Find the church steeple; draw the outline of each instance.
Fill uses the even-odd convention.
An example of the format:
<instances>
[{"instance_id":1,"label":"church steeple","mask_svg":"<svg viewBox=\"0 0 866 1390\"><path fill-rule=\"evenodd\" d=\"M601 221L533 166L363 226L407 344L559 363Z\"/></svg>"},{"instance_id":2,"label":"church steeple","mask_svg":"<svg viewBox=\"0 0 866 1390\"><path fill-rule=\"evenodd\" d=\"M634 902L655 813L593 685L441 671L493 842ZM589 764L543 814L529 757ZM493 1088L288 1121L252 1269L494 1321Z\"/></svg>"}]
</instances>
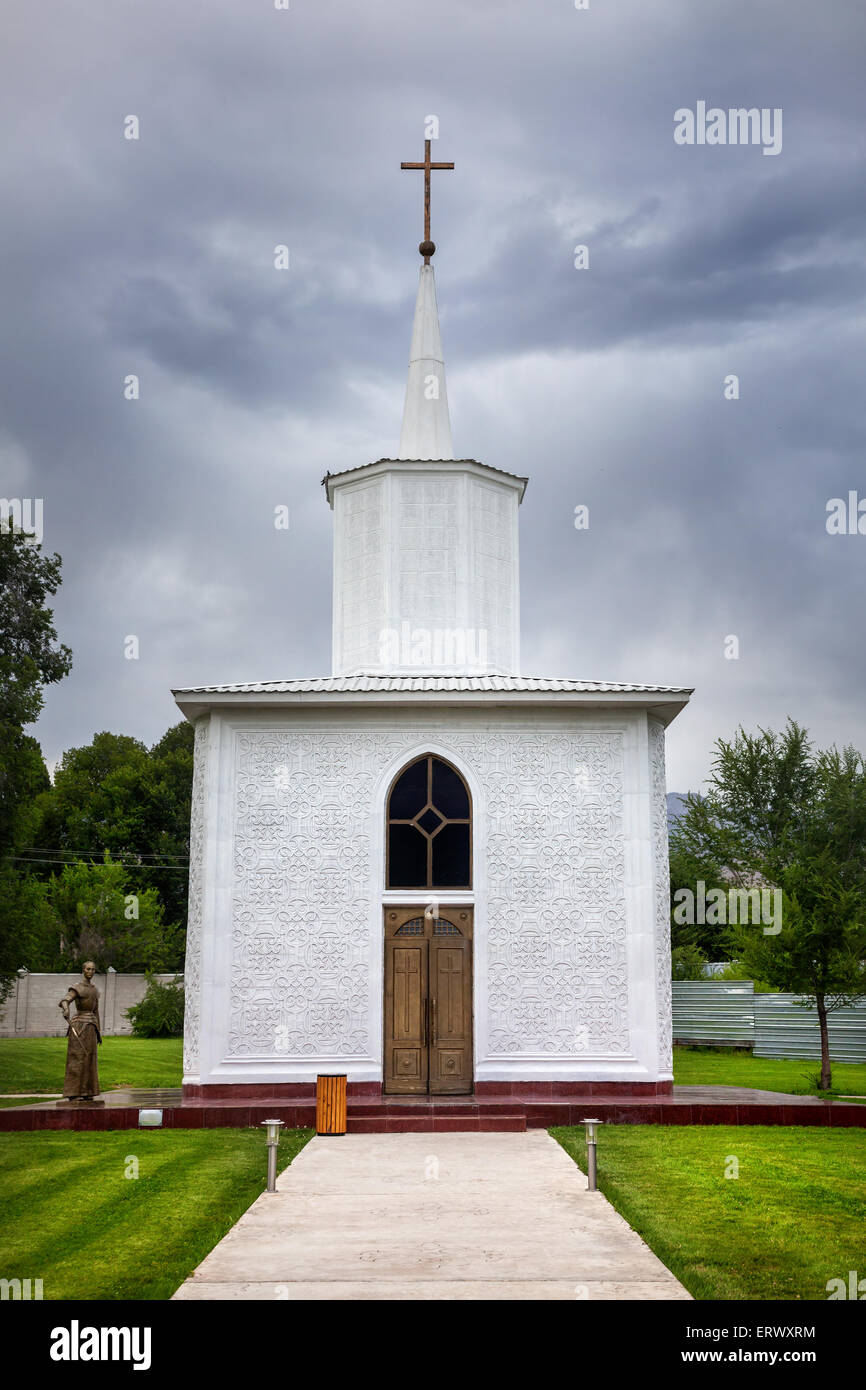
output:
<instances>
[{"instance_id":1,"label":"church steeple","mask_svg":"<svg viewBox=\"0 0 866 1390\"><path fill-rule=\"evenodd\" d=\"M430 261L436 249L430 231L431 170L454 170L454 162L432 162L431 157L431 139L425 139L424 162L403 162L400 169L424 171L424 238L418 249L423 258L414 318L408 377L398 458L444 460L453 459L453 452L434 274Z\"/></svg>"},{"instance_id":2,"label":"church steeple","mask_svg":"<svg viewBox=\"0 0 866 1390\"><path fill-rule=\"evenodd\" d=\"M409 367L398 458L444 460L454 458L433 266L427 263L422 265L413 326Z\"/></svg>"},{"instance_id":3,"label":"church steeple","mask_svg":"<svg viewBox=\"0 0 866 1390\"><path fill-rule=\"evenodd\" d=\"M433 164L427 139L424 162L401 166L425 171L425 236L418 249L423 259L414 320L399 456L329 474L323 479L335 521L333 639L333 675L517 675L519 667L518 509L528 480L470 459L454 459L432 261L436 248L430 237L430 170L454 168L452 164Z\"/></svg>"}]
</instances>

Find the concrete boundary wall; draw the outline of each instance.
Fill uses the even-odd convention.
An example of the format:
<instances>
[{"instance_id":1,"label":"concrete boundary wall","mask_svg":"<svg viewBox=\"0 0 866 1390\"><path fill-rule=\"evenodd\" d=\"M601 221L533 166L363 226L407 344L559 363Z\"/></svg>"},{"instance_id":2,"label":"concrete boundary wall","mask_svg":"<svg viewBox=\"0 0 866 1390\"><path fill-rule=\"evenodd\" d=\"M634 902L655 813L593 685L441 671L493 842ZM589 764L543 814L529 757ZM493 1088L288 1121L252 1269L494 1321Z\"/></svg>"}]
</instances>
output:
<instances>
[{"instance_id":1,"label":"concrete boundary wall","mask_svg":"<svg viewBox=\"0 0 866 1390\"><path fill-rule=\"evenodd\" d=\"M0 1037L66 1036L66 1024L57 1004L70 987L80 980L82 972L62 973L32 973L25 971L18 974L14 988L0 1009ZM125 1016L125 1010L141 1001L146 991L147 981L144 974L122 974L109 970L107 974L94 975L94 982L100 993L100 1011L103 1033L107 1035L129 1035L132 1031L130 1022ZM161 982L169 982L177 978L174 974L159 974L154 977Z\"/></svg>"}]
</instances>

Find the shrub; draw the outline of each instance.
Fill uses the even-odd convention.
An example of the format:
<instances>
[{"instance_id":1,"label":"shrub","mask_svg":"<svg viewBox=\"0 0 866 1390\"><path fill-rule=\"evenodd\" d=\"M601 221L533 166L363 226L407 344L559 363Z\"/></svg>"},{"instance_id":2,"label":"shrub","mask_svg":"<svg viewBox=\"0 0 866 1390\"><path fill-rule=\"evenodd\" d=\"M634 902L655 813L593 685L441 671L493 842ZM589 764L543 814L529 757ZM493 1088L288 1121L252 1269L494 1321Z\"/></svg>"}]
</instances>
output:
<instances>
[{"instance_id":1,"label":"shrub","mask_svg":"<svg viewBox=\"0 0 866 1390\"><path fill-rule=\"evenodd\" d=\"M182 1036L184 1013L184 992L178 976L170 983L161 983L148 973L148 985L145 995L139 1003L126 1010L126 1017L131 1020L133 1035L140 1037L170 1037Z\"/></svg>"},{"instance_id":2,"label":"shrub","mask_svg":"<svg viewBox=\"0 0 866 1390\"><path fill-rule=\"evenodd\" d=\"M754 993L758 994L769 993L779 993L778 988L769 985L766 981L749 972L743 963L736 960L731 960L717 978L726 981L752 980L754 984Z\"/></svg>"},{"instance_id":3,"label":"shrub","mask_svg":"<svg viewBox=\"0 0 866 1390\"><path fill-rule=\"evenodd\" d=\"M699 946L692 944L673 948L671 955L672 980L700 980L706 978L705 973L707 958Z\"/></svg>"}]
</instances>

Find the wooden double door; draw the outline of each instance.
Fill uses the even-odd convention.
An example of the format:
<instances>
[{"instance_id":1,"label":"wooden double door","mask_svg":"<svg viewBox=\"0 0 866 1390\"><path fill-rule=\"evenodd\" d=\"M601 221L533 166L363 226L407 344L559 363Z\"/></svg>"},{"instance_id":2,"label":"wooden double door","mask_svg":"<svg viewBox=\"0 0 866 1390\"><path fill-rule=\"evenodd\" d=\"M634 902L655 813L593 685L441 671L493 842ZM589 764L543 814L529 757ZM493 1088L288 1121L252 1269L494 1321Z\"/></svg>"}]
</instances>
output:
<instances>
[{"instance_id":1,"label":"wooden double door","mask_svg":"<svg viewBox=\"0 0 866 1390\"><path fill-rule=\"evenodd\" d=\"M398 908L385 907L385 954L384 1089L387 1094L459 1094L473 1091L472 1023L472 938L473 916L472 907L442 907L437 917L422 907Z\"/></svg>"}]
</instances>

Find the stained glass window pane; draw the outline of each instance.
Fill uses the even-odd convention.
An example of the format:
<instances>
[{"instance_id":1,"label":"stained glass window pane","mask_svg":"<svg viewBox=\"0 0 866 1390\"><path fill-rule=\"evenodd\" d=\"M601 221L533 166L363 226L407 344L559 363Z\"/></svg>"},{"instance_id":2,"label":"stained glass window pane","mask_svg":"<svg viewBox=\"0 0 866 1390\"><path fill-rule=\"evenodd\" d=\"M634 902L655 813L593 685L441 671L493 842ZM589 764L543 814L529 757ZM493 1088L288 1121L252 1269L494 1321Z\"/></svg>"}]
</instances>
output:
<instances>
[{"instance_id":1,"label":"stained glass window pane","mask_svg":"<svg viewBox=\"0 0 866 1390\"><path fill-rule=\"evenodd\" d=\"M461 819L469 817L469 797L463 781L453 769L439 759L434 759L432 783L433 788L432 801L441 814L449 819Z\"/></svg>"},{"instance_id":2,"label":"stained glass window pane","mask_svg":"<svg viewBox=\"0 0 866 1390\"><path fill-rule=\"evenodd\" d=\"M391 795L389 813L391 819L413 819L427 802L427 759L423 758L405 770L394 786Z\"/></svg>"},{"instance_id":3,"label":"stained glass window pane","mask_svg":"<svg viewBox=\"0 0 866 1390\"><path fill-rule=\"evenodd\" d=\"M433 851L433 867L432 886L440 888L468 886L470 881L470 842L469 825L450 824L444 826L432 841Z\"/></svg>"},{"instance_id":4,"label":"stained glass window pane","mask_svg":"<svg viewBox=\"0 0 866 1390\"><path fill-rule=\"evenodd\" d=\"M427 883L427 840L413 825L393 825L389 826L389 836L388 887L393 888L410 888L425 887Z\"/></svg>"},{"instance_id":5,"label":"stained glass window pane","mask_svg":"<svg viewBox=\"0 0 866 1390\"><path fill-rule=\"evenodd\" d=\"M471 815L469 793L458 773L441 759L428 755L415 761L400 774L393 786L388 807L388 888L462 888L471 886L470 819ZM432 848L432 872L428 875L427 863L428 843ZM394 821L413 821L415 825L396 825ZM464 820L467 824L455 825L448 822ZM434 809L428 807L428 793ZM428 768L432 785L428 787ZM422 825L424 833L416 828Z\"/></svg>"}]
</instances>

